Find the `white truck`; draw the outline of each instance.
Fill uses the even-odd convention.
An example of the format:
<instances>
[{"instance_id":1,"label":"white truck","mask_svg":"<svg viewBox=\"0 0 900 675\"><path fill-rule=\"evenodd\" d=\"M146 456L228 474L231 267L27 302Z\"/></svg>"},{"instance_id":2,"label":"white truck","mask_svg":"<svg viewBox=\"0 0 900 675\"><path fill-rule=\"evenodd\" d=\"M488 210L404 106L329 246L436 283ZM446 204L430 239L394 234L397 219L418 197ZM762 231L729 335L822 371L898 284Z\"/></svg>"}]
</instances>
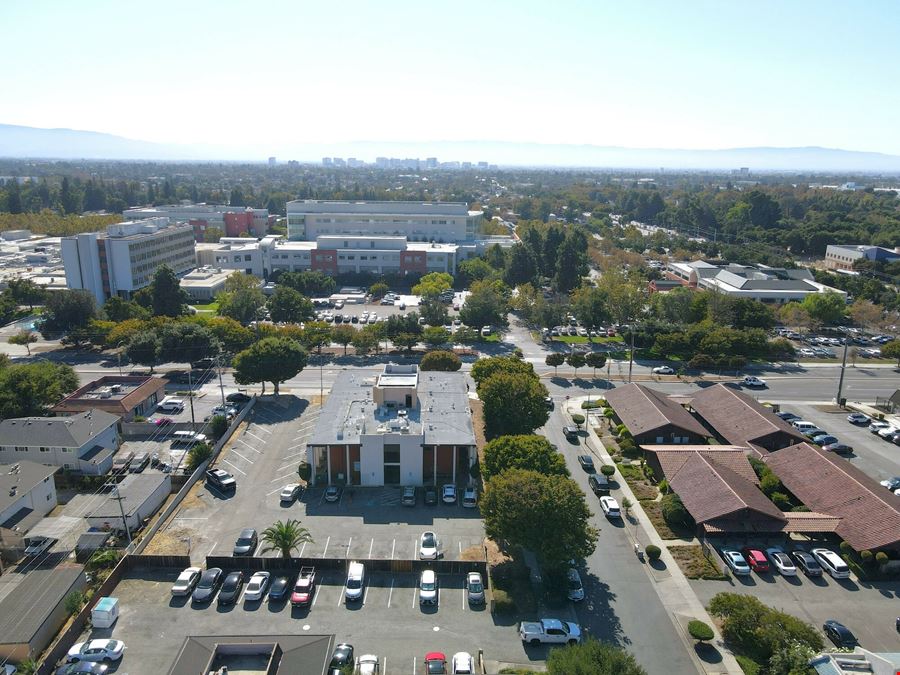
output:
<instances>
[{"instance_id":1,"label":"white truck","mask_svg":"<svg viewBox=\"0 0 900 675\"><path fill-rule=\"evenodd\" d=\"M576 644L582 641L582 633L580 625L551 618L545 618L534 622L521 622L518 629L521 640L525 643L534 645L541 644Z\"/></svg>"}]
</instances>

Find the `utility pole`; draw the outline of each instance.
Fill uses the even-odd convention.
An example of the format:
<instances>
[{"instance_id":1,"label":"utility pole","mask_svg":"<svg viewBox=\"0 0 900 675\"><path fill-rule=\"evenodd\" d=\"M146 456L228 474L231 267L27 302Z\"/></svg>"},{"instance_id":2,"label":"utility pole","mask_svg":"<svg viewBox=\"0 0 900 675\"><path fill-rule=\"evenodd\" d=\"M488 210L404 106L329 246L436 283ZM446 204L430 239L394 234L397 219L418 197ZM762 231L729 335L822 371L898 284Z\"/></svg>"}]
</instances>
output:
<instances>
[{"instance_id":1,"label":"utility pole","mask_svg":"<svg viewBox=\"0 0 900 675\"><path fill-rule=\"evenodd\" d=\"M843 355L836 397L836 403L840 405L842 389L847 358L849 342L849 339L845 338L844 345Z\"/></svg>"},{"instance_id":2,"label":"utility pole","mask_svg":"<svg viewBox=\"0 0 900 675\"><path fill-rule=\"evenodd\" d=\"M188 378L189 390L188 390L192 424L192 430L195 430L195 417L193 401L193 397L192 370L190 367L188 370Z\"/></svg>"},{"instance_id":3,"label":"utility pole","mask_svg":"<svg viewBox=\"0 0 900 675\"><path fill-rule=\"evenodd\" d=\"M225 406L225 402L224 387L222 379L222 370L223 368L221 364L221 354L216 356L215 363L219 381L221 397L221 403L224 408Z\"/></svg>"},{"instance_id":4,"label":"utility pole","mask_svg":"<svg viewBox=\"0 0 900 675\"><path fill-rule=\"evenodd\" d=\"M112 499L118 501L122 518L128 541L128 546L130 547L132 543L132 539L128 525L122 502L125 498L120 495L118 488L119 487L114 485Z\"/></svg>"},{"instance_id":5,"label":"utility pole","mask_svg":"<svg viewBox=\"0 0 900 675\"><path fill-rule=\"evenodd\" d=\"M632 380L632 370L634 359L634 337L635 327L633 323L630 327L630 357L629 362L628 383L630 384Z\"/></svg>"}]
</instances>

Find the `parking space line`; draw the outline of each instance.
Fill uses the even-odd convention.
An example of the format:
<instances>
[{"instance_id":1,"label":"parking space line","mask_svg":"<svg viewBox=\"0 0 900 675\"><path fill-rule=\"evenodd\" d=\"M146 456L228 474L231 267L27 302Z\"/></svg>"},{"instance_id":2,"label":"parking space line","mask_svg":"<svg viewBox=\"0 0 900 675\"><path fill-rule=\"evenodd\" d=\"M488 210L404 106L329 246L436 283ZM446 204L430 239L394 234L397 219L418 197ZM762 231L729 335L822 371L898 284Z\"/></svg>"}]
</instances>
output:
<instances>
[{"instance_id":1,"label":"parking space line","mask_svg":"<svg viewBox=\"0 0 900 675\"><path fill-rule=\"evenodd\" d=\"M276 470L276 472L280 474L282 472L289 470L294 470L295 465L293 464L289 465L283 466Z\"/></svg>"},{"instance_id":2,"label":"parking space line","mask_svg":"<svg viewBox=\"0 0 900 675\"><path fill-rule=\"evenodd\" d=\"M249 435L263 443L266 443L266 440L258 436L257 436L247 429L246 431L245 429L245 435Z\"/></svg>"},{"instance_id":3,"label":"parking space line","mask_svg":"<svg viewBox=\"0 0 900 675\"><path fill-rule=\"evenodd\" d=\"M438 583L437 602L437 607L440 607L441 602L440 604L441 590L442 590L439 584Z\"/></svg>"},{"instance_id":4,"label":"parking space line","mask_svg":"<svg viewBox=\"0 0 900 675\"><path fill-rule=\"evenodd\" d=\"M386 674L387 672L387 666L386 668L387 661L387 657L384 657L383 661L383 665L382 672Z\"/></svg>"},{"instance_id":5,"label":"parking space line","mask_svg":"<svg viewBox=\"0 0 900 675\"><path fill-rule=\"evenodd\" d=\"M290 451L294 450L298 448L304 447L305 444L301 444L298 444L288 447L287 450Z\"/></svg>"},{"instance_id":6,"label":"parking space line","mask_svg":"<svg viewBox=\"0 0 900 675\"><path fill-rule=\"evenodd\" d=\"M321 587L321 586L317 585L315 590L314 595L312 602L312 606L315 606Z\"/></svg>"},{"instance_id":7,"label":"parking space line","mask_svg":"<svg viewBox=\"0 0 900 675\"><path fill-rule=\"evenodd\" d=\"M371 584L366 584L366 588L365 589L363 598L362 603L363 607L366 604L369 590L371 586L369 585Z\"/></svg>"},{"instance_id":8,"label":"parking space line","mask_svg":"<svg viewBox=\"0 0 900 675\"><path fill-rule=\"evenodd\" d=\"M418 558L417 543L416 545L417 539L414 538L412 542L412 555L413 555L417 558Z\"/></svg>"},{"instance_id":9,"label":"parking space line","mask_svg":"<svg viewBox=\"0 0 900 675\"><path fill-rule=\"evenodd\" d=\"M413 663L413 670L410 672L415 673L417 672L417 658L418 657L414 656Z\"/></svg>"},{"instance_id":10,"label":"parking space line","mask_svg":"<svg viewBox=\"0 0 900 675\"><path fill-rule=\"evenodd\" d=\"M373 548L374 544L374 538L372 538L370 542L370 547L368 555L368 558L371 559L372 555Z\"/></svg>"},{"instance_id":11,"label":"parking space line","mask_svg":"<svg viewBox=\"0 0 900 675\"><path fill-rule=\"evenodd\" d=\"M352 544L352 538L351 536L348 542L347 547L345 554L345 559L349 558L349 554Z\"/></svg>"},{"instance_id":12,"label":"parking space line","mask_svg":"<svg viewBox=\"0 0 900 675\"><path fill-rule=\"evenodd\" d=\"M461 539L458 543L459 553L461 559L462 556L462 544Z\"/></svg>"},{"instance_id":13,"label":"parking space line","mask_svg":"<svg viewBox=\"0 0 900 675\"><path fill-rule=\"evenodd\" d=\"M259 425L254 422L254 428L264 433L270 434L271 436L272 432L272 431L263 428Z\"/></svg>"},{"instance_id":14,"label":"parking space line","mask_svg":"<svg viewBox=\"0 0 900 675\"><path fill-rule=\"evenodd\" d=\"M246 442L242 439L238 437L237 441L240 442L251 450L257 453L258 454L262 454L262 453L251 445ZM231 451L234 451L233 447Z\"/></svg>"},{"instance_id":15,"label":"parking space line","mask_svg":"<svg viewBox=\"0 0 900 675\"><path fill-rule=\"evenodd\" d=\"M307 544L307 542L304 542L302 546L298 557L301 558L303 557L303 553Z\"/></svg>"},{"instance_id":16,"label":"parking space line","mask_svg":"<svg viewBox=\"0 0 900 675\"><path fill-rule=\"evenodd\" d=\"M413 590L412 601L411 608L415 608L416 604L418 591L418 587L416 585Z\"/></svg>"},{"instance_id":17,"label":"parking space line","mask_svg":"<svg viewBox=\"0 0 900 675\"><path fill-rule=\"evenodd\" d=\"M328 536L326 542L325 547L323 551L323 553L321 557L324 558L326 557L327 550L330 543L330 536Z\"/></svg>"},{"instance_id":18,"label":"parking space line","mask_svg":"<svg viewBox=\"0 0 900 675\"><path fill-rule=\"evenodd\" d=\"M293 471L293 469L290 473L280 475L270 481L270 482L283 481L292 476L297 472Z\"/></svg>"},{"instance_id":19,"label":"parking space line","mask_svg":"<svg viewBox=\"0 0 900 675\"><path fill-rule=\"evenodd\" d=\"M233 464L227 460L223 459L222 461L232 467L232 468L240 473L245 476L247 475L244 471L240 469Z\"/></svg>"},{"instance_id":20,"label":"parking space line","mask_svg":"<svg viewBox=\"0 0 900 675\"><path fill-rule=\"evenodd\" d=\"M232 448L231 452L239 457L240 457L252 465L254 462L238 452L233 448Z\"/></svg>"},{"instance_id":21,"label":"parking space line","mask_svg":"<svg viewBox=\"0 0 900 675\"><path fill-rule=\"evenodd\" d=\"M273 490L266 494L266 496L269 496L275 493L280 491L282 488L281 489L280 487Z\"/></svg>"},{"instance_id":22,"label":"parking space line","mask_svg":"<svg viewBox=\"0 0 900 675\"><path fill-rule=\"evenodd\" d=\"M390 559L393 560L394 558L394 553L395 551L396 539L392 540L392 547Z\"/></svg>"},{"instance_id":23,"label":"parking space line","mask_svg":"<svg viewBox=\"0 0 900 675\"><path fill-rule=\"evenodd\" d=\"M216 547L218 542L214 542L214 543L207 555L207 556L211 556Z\"/></svg>"},{"instance_id":24,"label":"parking space line","mask_svg":"<svg viewBox=\"0 0 900 675\"><path fill-rule=\"evenodd\" d=\"M341 585L340 589L337 602L337 606L340 606L343 599L344 591L343 585L342 587Z\"/></svg>"},{"instance_id":25,"label":"parking space line","mask_svg":"<svg viewBox=\"0 0 900 675\"><path fill-rule=\"evenodd\" d=\"M392 575L391 580L389 594L388 600L387 607L390 608L391 604L393 588L394 586L394 579Z\"/></svg>"}]
</instances>

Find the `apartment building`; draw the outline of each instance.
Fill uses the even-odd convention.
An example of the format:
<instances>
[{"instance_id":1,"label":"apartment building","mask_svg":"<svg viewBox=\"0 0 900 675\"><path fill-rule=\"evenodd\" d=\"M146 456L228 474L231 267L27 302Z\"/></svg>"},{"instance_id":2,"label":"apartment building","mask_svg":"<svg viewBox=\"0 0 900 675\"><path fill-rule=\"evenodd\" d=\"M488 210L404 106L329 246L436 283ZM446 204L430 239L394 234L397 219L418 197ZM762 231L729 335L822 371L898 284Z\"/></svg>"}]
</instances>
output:
<instances>
[{"instance_id":1,"label":"apartment building","mask_svg":"<svg viewBox=\"0 0 900 675\"><path fill-rule=\"evenodd\" d=\"M167 217L170 224L189 223L193 228L196 241L204 241L206 230L216 229L222 232L224 236L238 237L243 234L258 237L265 236L277 217L269 214L268 210L248 207L237 207L225 205L195 204L182 204L138 207L126 210L123 215L126 219L135 220L159 217Z\"/></svg>"},{"instance_id":2,"label":"apartment building","mask_svg":"<svg viewBox=\"0 0 900 675\"><path fill-rule=\"evenodd\" d=\"M194 236L192 227L185 223L172 225L166 217L156 217L143 220L129 221L108 226L106 232L85 233L62 238L61 245L66 281L70 289L85 289L93 293L99 304L114 295L128 299L136 291L149 285L156 270L162 265L168 265L178 276L195 268Z\"/></svg>"}]
</instances>

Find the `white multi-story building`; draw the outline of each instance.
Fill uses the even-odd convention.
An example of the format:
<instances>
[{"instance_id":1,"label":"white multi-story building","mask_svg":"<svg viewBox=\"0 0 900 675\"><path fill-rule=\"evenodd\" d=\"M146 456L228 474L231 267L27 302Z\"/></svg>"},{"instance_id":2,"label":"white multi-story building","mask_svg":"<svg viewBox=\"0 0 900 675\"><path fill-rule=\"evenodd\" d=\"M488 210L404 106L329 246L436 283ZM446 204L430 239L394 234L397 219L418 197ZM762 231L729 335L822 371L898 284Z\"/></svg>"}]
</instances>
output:
<instances>
[{"instance_id":1,"label":"white multi-story building","mask_svg":"<svg viewBox=\"0 0 900 675\"><path fill-rule=\"evenodd\" d=\"M275 218L265 208L237 207L225 205L197 204L182 204L136 207L124 211L123 215L126 220L137 220L160 217L167 217L170 224L182 223L186 222L191 224L197 241L202 241L206 230L212 228L219 230L224 236L237 237L244 233L258 237L264 236L268 232L268 227L274 223Z\"/></svg>"},{"instance_id":2,"label":"white multi-story building","mask_svg":"<svg viewBox=\"0 0 900 675\"><path fill-rule=\"evenodd\" d=\"M57 506L57 496L53 475L58 471L58 467L20 459L12 464L0 464L0 528L12 529L23 525L23 521L33 523Z\"/></svg>"},{"instance_id":3,"label":"white multi-story building","mask_svg":"<svg viewBox=\"0 0 900 675\"><path fill-rule=\"evenodd\" d=\"M139 221L131 221L110 225L105 233L84 233L61 239L61 246L67 284L70 289L83 289L91 291L100 303L113 295L130 298L133 292L149 285L156 270L162 265L167 265L179 275L195 268L194 236L192 226L186 223L170 225L167 217L157 217Z\"/></svg>"}]
</instances>

